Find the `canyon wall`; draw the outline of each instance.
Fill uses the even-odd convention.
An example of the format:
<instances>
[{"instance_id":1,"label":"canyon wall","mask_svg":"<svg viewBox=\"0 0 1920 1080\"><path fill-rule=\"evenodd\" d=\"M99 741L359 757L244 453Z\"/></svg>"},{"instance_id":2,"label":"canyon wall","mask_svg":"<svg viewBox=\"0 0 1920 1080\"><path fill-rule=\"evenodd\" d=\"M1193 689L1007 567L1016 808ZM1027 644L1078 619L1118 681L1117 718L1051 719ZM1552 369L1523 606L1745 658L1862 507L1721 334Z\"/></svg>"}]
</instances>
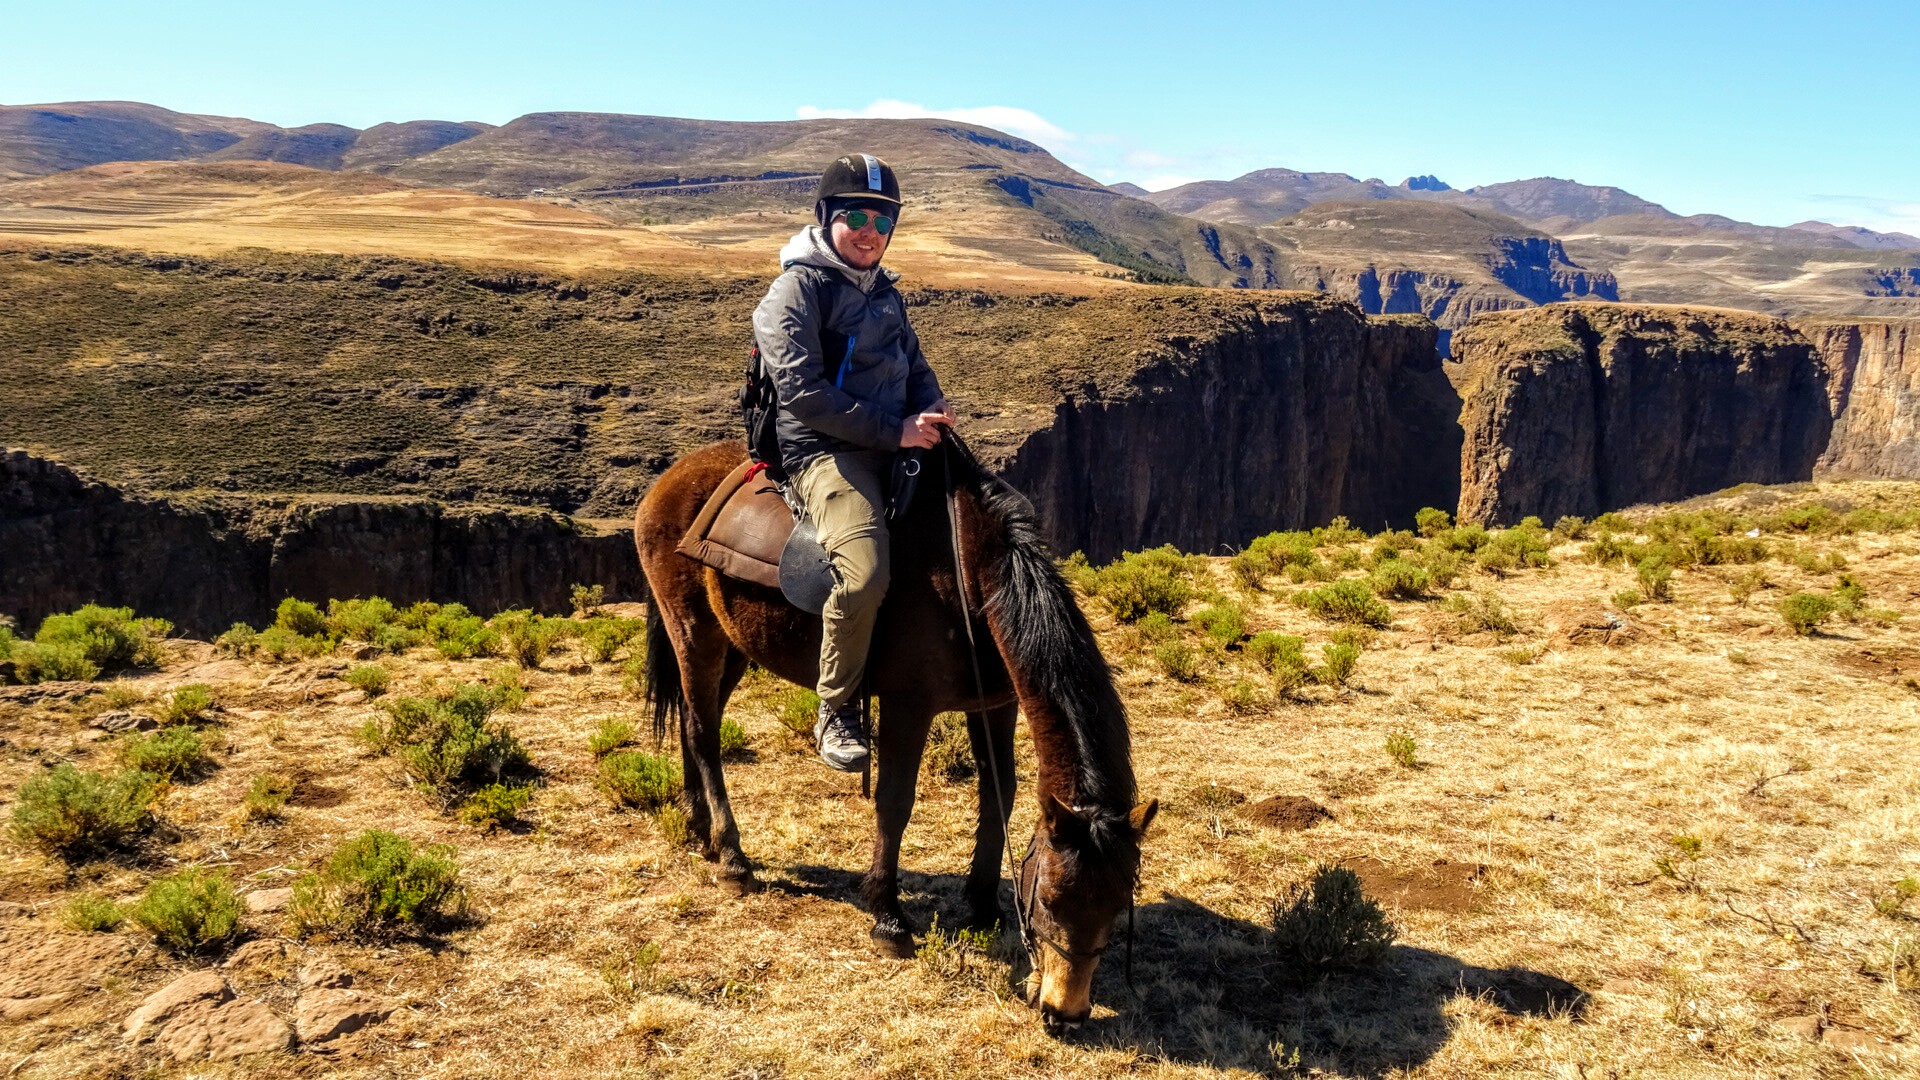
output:
<instances>
[{"instance_id":1,"label":"canyon wall","mask_svg":"<svg viewBox=\"0 0 1920 1080\"><path fill-rule=\"evenodd\" d=\"M1832 435L1815 468L1825 476L1920 479L1920 320L1802 319L1792 325L1819 350L1831 374L1829 394L1834 420Z\"/></svg>"},{"instance_id":2,"label":"canyon wall","mask_svg":"<svg viewBox=\"0 0 1920 1080\"><path fill-rule=\"evenodd\" d=\"M542 510L447 504L408 498L189 496L165 497L124 492L27 452L0 454L0 612L17 617L28 631L47 614L94 602L133 607L141 614L165 617L190 634L215 634L238 620L262 625L285 596L312 599L380 595L400 604L427 599L462 602L485 614L519 606L564 611L572 583L603 584L610 599L638 599L644 590L628 529L580 521Z\"/></svg>"},{"instance_id":3,"label":"canyon wall","mask_svg":"<svg viewBox=\"0 0 1920 1080\"><path fill-rule=\"evenodd\" d=\"M1745 482L1773 483L1808 479L1830 438L1829 371L1819 352L1783 320L1733 311L1637 305L1571 304L1482 316L1456 335L1450 374L1463 399L1460 519L1507 525L1525 516L1591 515L1634 503L1675 500Z\"/></svg>"}]
</instances>

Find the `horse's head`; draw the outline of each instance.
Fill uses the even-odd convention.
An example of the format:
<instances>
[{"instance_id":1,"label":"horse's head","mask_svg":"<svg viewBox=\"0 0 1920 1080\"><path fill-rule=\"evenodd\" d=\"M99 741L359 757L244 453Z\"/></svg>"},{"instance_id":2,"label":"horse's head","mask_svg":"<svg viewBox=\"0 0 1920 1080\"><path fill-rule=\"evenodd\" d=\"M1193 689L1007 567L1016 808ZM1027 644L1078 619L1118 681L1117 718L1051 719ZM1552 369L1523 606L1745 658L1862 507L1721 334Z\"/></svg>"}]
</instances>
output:
<instances>
[{"instance_id":1,"label":"horse's head","mask_svg":"<svg viewBox=\"0 0 1920 1080\"><path fill-rule=\"evenodd\" d=\"M1139 869L1141 840L1157 810L1157 800L1148 800L1125 812L1102 808L1069 807L1044 792L1030 848L1020 864L1016 887L1027 918L1028 947L1034 967L1028 985L1030 1000L1038 1006L1048 1031L1056 1034L1078 1027L1091 1014L1091 981L1101 956L1113 938L1119 918L1130 909Z\"/></svg>"}]
</instances>

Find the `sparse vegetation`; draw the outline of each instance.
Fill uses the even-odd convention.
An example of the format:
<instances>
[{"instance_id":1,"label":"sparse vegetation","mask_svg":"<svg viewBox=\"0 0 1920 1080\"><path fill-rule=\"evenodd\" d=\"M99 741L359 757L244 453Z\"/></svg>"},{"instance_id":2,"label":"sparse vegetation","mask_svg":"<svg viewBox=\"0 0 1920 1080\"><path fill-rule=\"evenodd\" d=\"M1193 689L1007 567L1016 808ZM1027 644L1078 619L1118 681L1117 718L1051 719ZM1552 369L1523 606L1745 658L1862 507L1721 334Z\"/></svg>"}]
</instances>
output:
<instances>
[{"instance_id":1,"label":"sparse vegetation","mask_svg":"<svg viewBox=\"0 0 1920 1080\"><path fill-rule=\"evenodd\" d=\"M1459 593L1449 596L1443 604L1443 610L1452 617L1455 633L1466 634L1489 632L1504 638L1518 632L1518 626L1508 605L1498 594L1488 590L1477 590L1471 593Z\"/></svg>"},{"instance_id":2,"label":"sparse vegetation","mask_svg":"<svg viewBox=\"0 0 1920 1080\"><path fill-rule=\"evenodd\" d=\"M118 903L108 898L91 893L82 893L74 897L61 907L61 922L76 932L90 932L109 933L119 928L126 918L126 910Z\"/></svg>"},{"instance_id":3,"label":"sparse vegetation","mask_svg":"<svg viewBox=\"0 0 1920 1080\"><path fill-rule=\"evenodd\" d=\"M249 821L269 821L279 819L296 789L296 782L292 777L278 773L267 773L254 776L243 804L243 819Z\"/></svg>"},{"instance_id":4,"label":"sparse vegetation","mask_svg":"<svg viewBox=\"0 0 1920 1080\"><path fill-rule=\"evenodd\" d=\"M619 804L643 810L655 810L672 802L681 793L680 769L665 756L639 751L616 751L603 756L598 764L601 787Z\"/></svg>"},{"instance_id":5,"label":"sparse vegetation","mask_svg":"<svg viewBox=\"0 0 1920 1080\"><path fill-rule=\"evenodd\" d=\"M1169 641L1156 646L1153 651L1154 660L1163 673L1170 678L1184 682L1194 681L1198 676L1198 656L1192 648L1182 641Z\"/></svg>"},{"instance_id":6,"label":"sparse vegetation","mask_svg":"<svg viewBox=\"0 0 1920 1080\"><path fill-rule=\"evenodd\" d=\"M1128 623L1137 620L1152 612L1160 612L1171 617L1178 616L1193 594L1192 580L1195 557L1184 555L1169 545L1147 551L1126 553L1113 563L1092 572L1083 578L1088 592L1104 601L1116 617Z\"/></svg>"},{"instance_id":7,"label":"sparse vegetation","mask_svg":"<svg viewBox=\"0 0 1920 1080\"><path fill-rule=\"evenodd\" d=\"M133 919L156 938L161 945L176 953L195 953L209 951L229 941L237 933L243 906L224 873L201 868L188 868L158 879L148 889L132 912Z\"/></svg>"},{"instance_id":8,"label":"sparse vegetation","mask_svg":"<svg viewBox=\"0 0 1920 1080\"><path fill-rule=\"evenodd\" d=\"M491 828L508 826L515 823L532 798L533 788L532 784L512 784L492 783L479 788L462 801L457 811L457 817L467 823Z\"/></svg>"},{"instance_id":9,"label":"sparse vegetation","mask_svg":"<svg viewBox=\"0 0 1920 1080\"><path fill-rule=\"evenodd\" d=\"M931 724L923 756L923 769L928 776L946 783L958 783L976 776L976 766L970 742L966 717L960 713L943 713L936 716Z\"/></svg>"},{"instance_id":10,"label":"sparse vegetation","mask_svg":"<svg viewBox=\"0 0 1920 1080\"><path fill-rule=\"evenodd\" d=\"M63 680L91 680L106 672L130 667L155 665L162 657L161 642L173 627L164 620L135 617L131 608L112 608L90 603L71 613L51 615L43 620L32 641L19 641L8 629L0 660L12 660L15 680L26 684Z\"/></svg>"},{"instance_id":11,"label":"sparse vegetation","mask_svg":"<svg viewBox=\"0 0 1920 1080\"><path fill-rule=\"evenodd\" d=\"M588 620L581 633L583 647L589 660L595 663L603 663L611 661L619 650L642 633L645 625L643 620L601 617Z\"/></svg>"},{"instance_id":12,"label":"sparse vegetation","mask_svg":"<svg viewBox=\"0 0 1920 1080\"><path fill-rule=\"evenodd\" d=\"M13 812L12 831L17 840L70 858L96 853L121 845L146 829L151 821L150 808L161 787L162 778L132 769L110 774L83 770L64 762L49 772L32 778L21 787Z\"/></svg>"},{"instance_id":13,"label":"sparse vegetation","mask_svg":"<svg viewBox=\"0 0 1920 1080\"><path fill-rule=\"evenodd\" d=\"M363 692L370 698L378 697L386 692L391 684L391 675L387 668L377 665L360 665L349 670L343 678L349 685Z\"/></svg>"},{"instance_id":14,"label":"sparse vegetation","mask_svg":"<svg viewBox=\"0 0 1920 1080\"><path fill-rule=\"evenodd\" d=\"M596 584L591 586L575 583L570 590L570 604L574 614L586 617L597 616L605 602L605 589L603 585Z\"/></svg>"},{"instance_id":15,"label":"sparse vegetation","mask_svg":"<svg viewBox=\"0 0 1920 1080\"><path fill-rule=\"evenodd\" d=\"M1326 643L1322 650L1323 663L1312 671L1312 676L1316 681L1329 686L1344 687L1355 672L1362 649L1352 641Z\"/></svg>"},{"instance_id":16,"label":"sparse vegetation","mask_svg":"<svg viewBox=\"0 0 1920 1080\"><path fill-rule=\"evenodd\" d=\"M1412 769L1418 766L1417 746L1413 737L1403 732L1395 732L1388 735L1385 744L1386 753L1394 762L1404 768Z\"/></svg>"},{"instance_id":17,"label":"sparse vegetation","mask_svg":"<svg viewBox=\"0 0 1920 1080\"><path fill-rule=\"evenodd\" d=\"M167 696L156 717L162 725L186 725L198 723L206 718L206 714L215 706L211 687L205 684L190 684L176 688Z\"/></svg>"},{"instance_id":18,"label":"sparse vegetation","mask_svg":"<svg viewBox=\"0 0 1920 1080\"><path fill-rule=\"evenodd\" d=\"M1295 596L1295 602L1319 617L1333 621L1384 628L1391 624L1392 614L1391 609L1375 597L1366 583L1353 579L1343 579L1319 588L1304 590Z\"/></svg>"},{"instance_id":19,"label":"sparse vegetation","mask_svg":"<svg viewBox=\"0 0 1920 1080\"><path fill-rule=\"evenodd\" d=\"M1797 634L1804 636L1813 634L1821 624L1834 613L1835 605L1833 598L1829 594L1802 592L1790 595L1782 602L1779 609L1783 619Z\"/></svg>"},{"instance_id":20,"label":"sparse vegetation","mask_svg":"<svg viewBox=\"0 0 1920 1080\"><path fill-rule=\"evenodd\" d=\"M746 755L749 749L750 740L744 728L735 720L723 717L718 731L720 750L723 758L737 759Z\"/></svg>"},{"instance_id":21,"label":"sparse vegetation","mask_svg":"<svg viewBox=\"0 0 1920 1080\"><path fill-rule=\"evenodd\" d=\"M785 728L804 741L811 742L815 725L817 721L820 699L815 691L802 687L788 688L781 698L777 718Z\"/></svg>"},{"instance_id":22,"label":"sparse vegetation","mask_svg":"<svg viewBox=\"0 0 1920 1080\"><path fill-rule=\"evenodd\" d=\"M1222 647L1236 646L1246 635L1245 613L1242 608L1229 602L1211 605L1194 613L1190 621L1208 638Z\"/></svg>"},{"instance_id":23,"label":"sparse vegetation","mask_svg":"<svg viewBox=\"0 0 1920 1080\"><path fill-rule=\"evenodd\" d=\"M366 734L377 749L400 760L417 786L446 807L481 785L497 783L529 766L528 754L505 722L489 722L496 703L494 693L481 685L465 684L440 697L400 697L386 704L387 722L372 722Z\"/></svg>"},{"instance_id":24,"label":"sparse vegetation","mask_svg":"<svg viewBox=\"0 0 1920 1080\"><path fill-rule=\"evenodd\" d=\"M1339 867L1319 866L1309 880L1291 890L1276 904L1271 939L1279 961L1297 975L1312 975L1331 970L1374 966L1384 959L1398 932L1378 905L1365 895L1360 879L1353 871Z\"/></svg>"},{"instance_id":25,"label":"sparse vegetation","mask_svg":"<svg viewBox=\"0 0 1920 1080\"><path fill-rule=\"evenodd\" d=\"M494 636L501 654L524 668L537 668L550 652L555 641L567 630L566 621L541 617L529 610L522 609L502 612L486 623L486 627Z\"/></svg>"},{"instance_id":26,"label":"sparse vegetation","mask_svg":"<svg viewBox=\"0 0 1920 1080\"><path fill-rule=\"evenodd\" d=\"M181 779L201 766L206 760L203 740L197 732L188 727L171 727L146 735L132 735L122 745L122 756L129 768L170 780Z\"/></svg>"},{"instance_id":27,"label":"sparse vegetation","mask_svg":"<svg viewBox=\"0 0 1920 1080\"><path fill-rule=\"evenodd\" d=\"M464 913L466 900L451 848L437 845L417 850L410 841L386 831L368 830L342 844L319 869L296 880L288 912L291 932L302 936L323 932L352 937L376 936L405 928L429 927L442 917Z\"/></svg>"},{"instance_id":28,"label":"sparse vegetation","mask_svg":"<svg viewBox=\"0 0 1920 1080\"><path fill-rule=\"evenodd\" d=\"M632 723L623 718L610 716L602 719L598 727L589 737L589 750L596 759L633 742L635 733Z\"/></svg>"}]
</instances>

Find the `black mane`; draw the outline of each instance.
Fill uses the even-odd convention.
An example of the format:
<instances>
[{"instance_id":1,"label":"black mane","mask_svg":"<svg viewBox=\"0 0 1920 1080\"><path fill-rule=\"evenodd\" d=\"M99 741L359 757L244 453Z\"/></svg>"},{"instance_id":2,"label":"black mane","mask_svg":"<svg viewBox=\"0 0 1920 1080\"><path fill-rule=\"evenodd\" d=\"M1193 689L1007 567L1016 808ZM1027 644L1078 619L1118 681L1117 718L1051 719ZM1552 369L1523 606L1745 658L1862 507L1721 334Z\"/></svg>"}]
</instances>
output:
<instances>
[{"instance_id":1,"label":"black mane","mask_svg":"<svg viewBox=\"0 0 1920 1080\"><path fill-rule=\"evenodd\" d=\"M958 437L948 432L943 440L955 484L973 491L985 516L998 527L1006 544L995 573L999 588L986 599L987 613L1006 635L1001 643L1010 661L1035 684L1067 723L1077 753L1076 778L1083 809L1089 810L1097 845L1112 828L1123 825L1136 797L1126 712L1093 631L1041 535L1033 506L1022 494L984 468Z\"/></svg>"}]
</instances>

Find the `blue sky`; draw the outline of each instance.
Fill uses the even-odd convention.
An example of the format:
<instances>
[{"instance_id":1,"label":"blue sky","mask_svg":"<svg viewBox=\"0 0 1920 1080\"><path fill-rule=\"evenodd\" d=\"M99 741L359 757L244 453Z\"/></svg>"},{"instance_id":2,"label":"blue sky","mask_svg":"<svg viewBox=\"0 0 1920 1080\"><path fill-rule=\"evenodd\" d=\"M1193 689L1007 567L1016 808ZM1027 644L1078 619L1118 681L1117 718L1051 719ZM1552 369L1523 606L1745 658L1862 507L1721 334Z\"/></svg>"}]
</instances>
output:
<instances>
[{"instance_id":1,"label":"blue sky","mask_svg":"<svg viewBox=\"0 0 1920 1080\"><path fill-rule=\"evenodd\" d=\"M1920 233L1920 111L1912 70L1920 49L1920 4L1723 3L1348 3L854 4L759 3L373 4L347 0L326 5L195 3L8 4L0 25L0 104L119 98L292 125L430 118L500 122L530 111L573 109L759 121L831 113L957 115L1026 135L1101 181L1131 180L1153 187L1277 166L1384 178L1431 172L1459 187L1544 174L1619 186L1683 213L1715 212L1772 225L1812 218Z\"/></svg>"}]
</instances>

